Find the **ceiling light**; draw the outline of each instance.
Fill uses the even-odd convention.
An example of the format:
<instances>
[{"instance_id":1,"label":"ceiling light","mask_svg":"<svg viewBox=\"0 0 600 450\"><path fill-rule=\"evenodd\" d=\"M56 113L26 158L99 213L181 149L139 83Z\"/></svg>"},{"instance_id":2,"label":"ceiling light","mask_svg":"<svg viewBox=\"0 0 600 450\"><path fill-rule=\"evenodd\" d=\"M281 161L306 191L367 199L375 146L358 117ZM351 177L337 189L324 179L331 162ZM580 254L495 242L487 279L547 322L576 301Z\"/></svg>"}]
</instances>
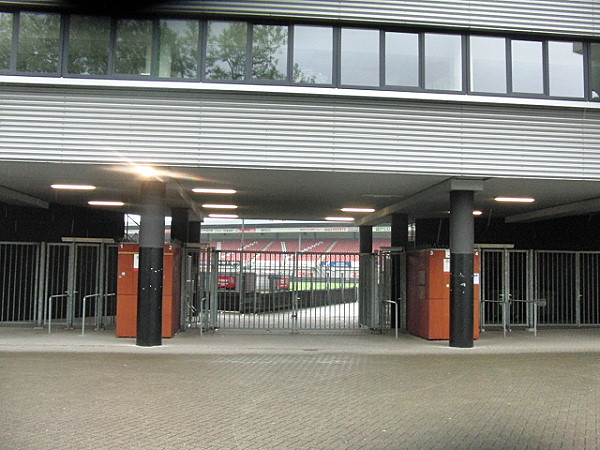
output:
<instances>
[{"instance_id":1,"label":"ceiling light","mask_svg":"<svg viewBox=\"0 0 600 450\"><path fill-rule=\"evenodd\" d=\"M88 204L94 206L123 206L125 202L117 201L88 201Z\"/></svg>"},{"instance_id":2,"label":"ceiling light","mask_svg":"<svg viewBox=\"0 0 600 450\"><path fill-rule=\"evenodd\" d=\"M354 221L354 218L350 217L326 217L325 220L330 221L338 221L349 222Z\"/></svg>"},{"instance_id":3,"label":"ceiling light","mask_svg":"<svg viewBox=\"0 0 600 450\"><path fill-rule=\"evenodd\" d=\"M535 199L533 198L509 197L496 197L495 200L499 202L509 202L526 203L530 203L535 201Z\"/></svg>"},{"instance_id":4,"label":"ceiling light","mask_svg":"<svg viewBox=\"0 0 600 450\"><path fill-rule=\"evenodd\" d=\"M61 190L92 190L96 189L96 187L92 185L81 185L61 184L53 184L50 188Z\"/></svg>"},{"instance_id":5,"label":"ceiling light","mask_svg":"<svg viewBox=\"0 0 600 450\"><path fill-rule=\"evenodd\" d=\"M202 206L203 208L212 209L237 209L238 206L236 205L224 204L203 204Z\"/></svg>"},{"instance_id":6,"label":"ceiling light","mask_svg":"<svg viewBox=\"0 0 600 450\"><path fill-rule=\"evenodd\" d=\"M354 208L350 207L348 208L342 208L341 211L346 212L369 213L371 213L375 211L375 209L373 208Z\"/></svg>"},{"instance_id":7,"label":"ceiling light","mask_svg":"<svg viewBox=\"0 0 600 450\"><path fill-rule=\"evenodd\" d=\"M474 216L479 216L483 214L483 212L479 210L474 210L473 213Z\"/></svg>"},{"instance_id":8,"label":"ceiling light","mask_svg":"<svg viewBox=\"0 0 600 450\"><path fill-rule=\"evenodd\" d=\"M196 193L200 193L221 194L235 194L237 191L234 189L223 189L199 188L195 188L191 190Z\"/></svg>"},{"instance_id":9,"label":"ceiling light","mask_svg":"<svg viewBox=\"0 0 600 450\"><path fill-rule=\"evenodd\" d=\"M238 215L232 214L209 214L209 218L231 219L238 219L239 217Z\"/></svg>"}]
</instances>

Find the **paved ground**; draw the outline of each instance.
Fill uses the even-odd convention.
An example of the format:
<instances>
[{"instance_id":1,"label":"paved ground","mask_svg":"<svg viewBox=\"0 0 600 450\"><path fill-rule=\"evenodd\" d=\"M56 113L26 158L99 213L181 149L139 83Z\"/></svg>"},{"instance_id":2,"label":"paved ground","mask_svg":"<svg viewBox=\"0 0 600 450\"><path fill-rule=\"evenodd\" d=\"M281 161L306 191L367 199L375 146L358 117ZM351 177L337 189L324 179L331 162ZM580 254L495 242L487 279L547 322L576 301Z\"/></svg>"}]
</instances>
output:
<instances>
[{"instance_id":1,"label":"paved ground","mask_svg":"<svg viewBox=\"0 0 600 450\"><path fill-rule=\"evenodd\" d=\"M131 339L117 340L111 332L90 332L80 337L77 331L58 330L49 337L43 330L0 328L0 448L12 449L83 448L146 449L212 448L283 449L378 449L551 448L600 449L600 330L563 330L541 331L536 339L527 331L516 331L506 338L497 332L486 332L474 349L450 349L445 342L430 342L404 335L398 341L389 336L362 334L341 335L216 333L199 337L197 331L185 332L157 348L138 348Z\"/></svg>"}]
</instances>

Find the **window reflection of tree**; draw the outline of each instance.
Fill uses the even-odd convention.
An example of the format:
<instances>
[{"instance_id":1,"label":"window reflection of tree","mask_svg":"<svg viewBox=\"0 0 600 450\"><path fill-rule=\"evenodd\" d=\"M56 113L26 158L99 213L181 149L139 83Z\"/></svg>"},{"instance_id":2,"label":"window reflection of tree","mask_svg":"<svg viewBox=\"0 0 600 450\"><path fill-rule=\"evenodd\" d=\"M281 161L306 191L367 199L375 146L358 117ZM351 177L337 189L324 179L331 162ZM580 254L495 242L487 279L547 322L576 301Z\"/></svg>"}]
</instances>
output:
<instances>
[{"instance_id":1,"label":"window reflection of tree","mask_svg":"<svg viewBox=\"0 0 600 450\"><path fill-rule=\"evenodd\" d=\"M182 33L177 31L177 24L170 21L162 21L160 29L160 43L159 76L177 78L195 78L197 74L197 59L196 57L198 45L198 23L195 21L185 21Z\"/></svg>"},{"instance_id":2,"label":"window reflection of tree","mask_svg":"<svg viewBox=\"0 0 600 450\"><path fill-rule=\"evenodd\" d=\"M18 48L17 70L24 72L31 72L50 73L57 72L58 66L59 33L60 19L59 15L55 14L27 13L22 13L20 20L20 34Z\"/></svg>"}]
</instances>

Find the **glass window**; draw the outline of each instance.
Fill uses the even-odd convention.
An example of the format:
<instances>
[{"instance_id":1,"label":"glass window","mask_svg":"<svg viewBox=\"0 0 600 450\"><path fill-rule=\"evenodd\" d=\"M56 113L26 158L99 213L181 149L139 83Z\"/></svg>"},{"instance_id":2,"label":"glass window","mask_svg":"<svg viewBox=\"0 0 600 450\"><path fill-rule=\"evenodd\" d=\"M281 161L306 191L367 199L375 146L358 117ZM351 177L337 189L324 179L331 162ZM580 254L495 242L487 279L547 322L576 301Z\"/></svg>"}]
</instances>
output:
<instances>
[{"instance_id":1,"label":"glass window","mask_svg":"<svg viewBox=\"0 0 600 450\"><path fill-rule=\"evenodd\" d=\"M297 83L314 84L332 84L333 38L333 30L331 27L309 26L294 26L294 33L293 58L294 61L293 76L293 81Z\"/></svg>"},{"instance_id":2,"label":"glass window","mask_svg":"<svg viewBox=\"0 0 600 450\"><path fill-rule=\"evenodd\" d=\"M425 34L425 41L424 55L425 61L425 89L457 91L462 90L462 39L460 35L435 34Z\"/></svg>"},{"instance_id":3,"label":"glass window","mask_svg":"<svg viewBox=\"0 0 600 450\"><path fill-rule=\"evenodd\" d=\"M409 86L419 87L419 43L418 34L408 33L399 33L387 32L385 35L385 75L386 85Z\"/></svg>"},{"instance_id":4,"label":"glass window","mask_svg":"<svg viewBox=\"0 0 600 450\"><path fill-rule=\"evenodd\" d=\"M512 91L518 93L534 93L541 94L544 92L543 85L543 59L542 42L536 41L521 41L515 40L511 42L512 80Z\"/></svg>"},{"instance_id":5,"label":"glass window","mask_svg":"<svg viewBox=\"0 0 600 450\"><path fill-rule=\"evenodd\" d=\"M288 26L255 25L253 28L252 53L252 78L256 79L275 80L285 80L287 76L288 33Z\"/></svg>"},{"instance_id":6,"label":"glass window","mask_svg":"<svg viewBox=\"0 0 600 450\"><path fill-rule=\"evenodd\" d=\"M206 78L214 80L243 80L245 76L247 41L247 24L243 22L224 22L210 21L208 24L208 36L206 62Z\"/></svg>"},{"instance_id":7,"label":"glass window","mask_svg":"<svg viewBox=\"0 0 600 450\"><path fill-rule=\"evenodd\" d=\"M199 25L198 21L188 20L160 20L160 39L158 67L160 77L177 78L186 78L184 79L196 78L197 74L197 60L199 36Z\"/></svg>"},{"instance_id":8,"label":"glass window","mask_svg":"<svg viewBox=\"0 0 600 450\"><path fill-rule=\"evenodd\" d=\"M148 20L118 20L117 25L116 58L115 63L115 72L119 74L150 75L151 69L152 41L152 21Z\"/></svg>"},{"instance_id":9,"label":"glass window","mask_svg":"<svg viewBox=\"0 0 600 450\"><path fill-rule=\"evenodd\" d=\"M470 36L470 76L471 82L470 87L471 91L477 92L496 93L507 93L506 62L506 40L503 38L490 37Z\"/></svg>"},{"instance_id":10,"label":"glass window","mask_svg":"<svg viewBox=\"0 0 600 450\"><path fill-rule=\"evenodd\" d=\"M13 14L9 13L0 12L0 69L10 69L10 63L12 40Z\"/></svg>"},{"instance_id":11,"label":"glass window","mask_svg":"<svg viewBox=\"0 0 600 450\"><path fill-rule=\"evenodd\" d=\"M379 30L352 29L341 29L341 83L345 85L372 86L379 86L380 82L379 77Z\"/></svg>"},{"instance_id":12,"label":"glass window","mask_svg":"<svg viewBox=\"0 0 600 450\"><path fill-rule=\"evenodd\" d=\"M67 71L72 74L97 75L105 75L108 71L108 62L110 42L110 18L72 15L70 18L68 57Z\"/></svg>"},{"instance_id":13,"label":"glass window","mask_svg":"<svg viewBox=\"0 0 600 450\"><path fill-rule=\"evenodd\" d=\"M568 97L575 97L580 98L584 97L584 75L583 44L580 42L559 42L549 41L548 46L549 74L549 93L551 96Z\"/></svg>"},{"instance_id":14,"label":"glass window","mask_svg":"<svg viewBox=\"0 0 600 450\"><path fill-rule=\"evenodd\" d=\"M591 64L591 74L590 78L591 92L591 101L600 101L600 43L591 43L591 52L590 56Z\"/></svg>"},{"instance_id":15,"label":"glass window","mask_svg":"<svg viewBox=\"0 0 600 450\"><path fill-rule=\"evenodd\" d=\"M32 13L20 13L19 39L17 53L17 70L23 72L56 73L58 69L59 41L60 31L60 14Z\"/></svg>"}]
</instances>

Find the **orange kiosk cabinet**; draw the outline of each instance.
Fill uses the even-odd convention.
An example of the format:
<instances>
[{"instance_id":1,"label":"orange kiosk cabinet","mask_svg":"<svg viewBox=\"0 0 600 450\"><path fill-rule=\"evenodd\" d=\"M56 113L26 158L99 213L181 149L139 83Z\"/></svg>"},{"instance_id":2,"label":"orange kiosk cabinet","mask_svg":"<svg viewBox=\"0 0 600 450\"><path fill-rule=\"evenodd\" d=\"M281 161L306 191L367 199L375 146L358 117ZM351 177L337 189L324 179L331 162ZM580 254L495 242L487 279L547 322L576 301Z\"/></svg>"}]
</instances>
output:
<instances>
[{"instance_id":1,"label":"orange kiosk cabinet","mask_svg":"<svg viewBox=\"0 0 600 450\"><path fill-rule=\"evenodd\" d=\"M118 270L116 331L117 337L137 337L137 317L139 250L139 244L120 244L118 254ZM173 245L165 245L164 249L163 270L162 332L162 338L170 338L179 330L180 326L180 247Z\"/></svg>"},{"instance_id":2,"label":"orange kiosk cabinet","mask_svg":"<svg viewBox=\"0 0 600 450\"><path fill-rule=\"evenodd\" d=\"M407 264L408 274L407 305L407 330L412 334L431 340L450 340L450 252L446 249L428 249L409 252ZM480 264L479 251L474 251L474 320L473 324L474 338L479 339L479 311L480 285L479 280Z\"/></svg>"}]
</instances>

